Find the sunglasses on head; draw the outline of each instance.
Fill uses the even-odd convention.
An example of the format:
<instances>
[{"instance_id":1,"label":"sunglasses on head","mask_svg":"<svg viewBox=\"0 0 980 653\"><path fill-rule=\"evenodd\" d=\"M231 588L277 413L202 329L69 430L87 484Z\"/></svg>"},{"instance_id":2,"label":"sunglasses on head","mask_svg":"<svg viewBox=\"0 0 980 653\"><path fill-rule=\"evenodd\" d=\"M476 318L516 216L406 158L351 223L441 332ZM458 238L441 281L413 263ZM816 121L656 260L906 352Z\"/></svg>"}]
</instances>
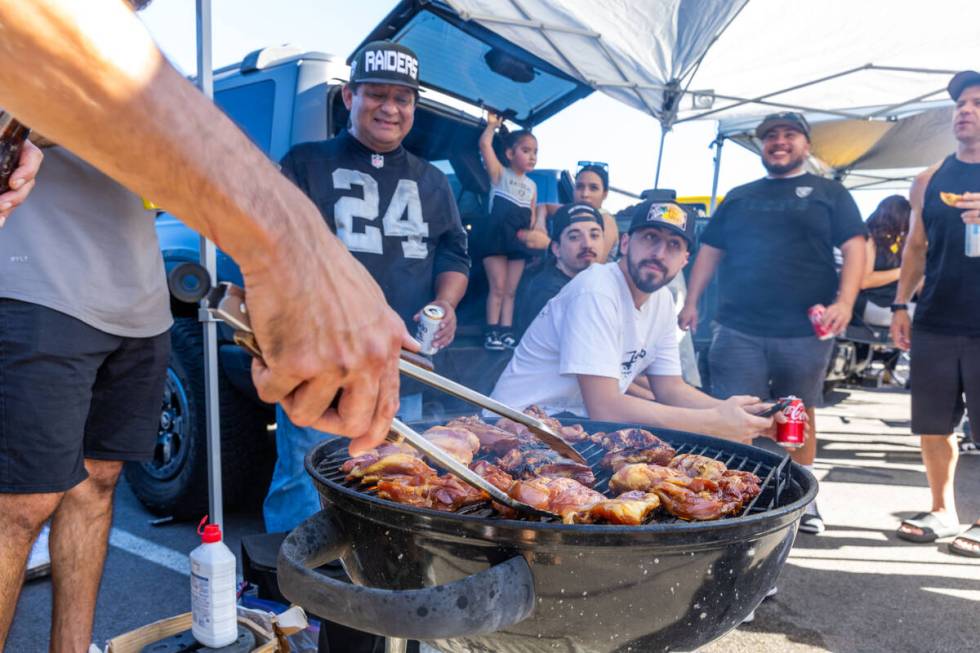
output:
<instances>
[{"instance_id":1,"label":"sunglasses on head","mask_svg":"<svg viewBox=\"0 0 980 653\"><path fill-rule=\"evenodd\" d=\"M585 168L590 167L596 167L601 169L608 174L609 165L605 162L597 161L578 161L577 164L578 168L576 174Z\"/></svg>"}]
</instances>

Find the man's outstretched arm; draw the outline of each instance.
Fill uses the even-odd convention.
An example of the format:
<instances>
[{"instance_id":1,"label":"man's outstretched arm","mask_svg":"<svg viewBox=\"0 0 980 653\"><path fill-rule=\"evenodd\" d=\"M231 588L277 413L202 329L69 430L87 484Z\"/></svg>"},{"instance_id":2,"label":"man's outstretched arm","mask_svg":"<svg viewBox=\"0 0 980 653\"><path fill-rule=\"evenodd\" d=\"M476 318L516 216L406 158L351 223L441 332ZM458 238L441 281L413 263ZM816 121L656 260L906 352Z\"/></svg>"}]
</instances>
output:
<instances>
[{"instance_id":1,"label":"man's outstretched arm","mask_svg":"<svg viewBox=\"0 0 980 653\"><path fill-rule=\"evenodd\" d=\"M415 347L399 318L386 304L375 282L328 230L315 206L277 171L271 162L211 103L167 63L138 19L121 0L6 0L0 4L0 105L46 137L68 148L131 189L177 215L236 259L245 277L253 326L267 360L252 369L259 393L265 401L281 402L294 422L356 437L370 435L355 450L383 439L397 406L397 353L402 346ZM340 388L345 390L338 411L326 410Z\"/></svg>"}]
</instances>

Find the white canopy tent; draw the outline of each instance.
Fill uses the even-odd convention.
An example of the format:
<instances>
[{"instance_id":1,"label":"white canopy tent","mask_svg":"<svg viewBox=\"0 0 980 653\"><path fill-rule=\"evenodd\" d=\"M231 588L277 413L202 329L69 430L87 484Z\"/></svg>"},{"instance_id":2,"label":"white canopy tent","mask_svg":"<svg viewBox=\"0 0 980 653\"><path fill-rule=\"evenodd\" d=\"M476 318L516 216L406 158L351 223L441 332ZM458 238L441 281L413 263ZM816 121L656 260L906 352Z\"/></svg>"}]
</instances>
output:
<instances>
[{"instance_id":1,"label":"white canopy tent","mask_svg":"<svg viewBox=\"0 0 980 653\"><path fill-rule=\"evenodd\" d=\"M744 118L757 121L762 114L783 109L884 124L906 114L908 108L924 101L942 99L949 76L957 70L977 65L980 53L974 30L980 7L976 0L943 0L926 5L916 0L824 0L814 3L763 0L651 0L629 3L618 0L446 0L461 16L474 20L592 87L657 118L665 134L675 125L691 120ZM726 134L719 133L717 163Z\"/></svg>"}]
</instances>

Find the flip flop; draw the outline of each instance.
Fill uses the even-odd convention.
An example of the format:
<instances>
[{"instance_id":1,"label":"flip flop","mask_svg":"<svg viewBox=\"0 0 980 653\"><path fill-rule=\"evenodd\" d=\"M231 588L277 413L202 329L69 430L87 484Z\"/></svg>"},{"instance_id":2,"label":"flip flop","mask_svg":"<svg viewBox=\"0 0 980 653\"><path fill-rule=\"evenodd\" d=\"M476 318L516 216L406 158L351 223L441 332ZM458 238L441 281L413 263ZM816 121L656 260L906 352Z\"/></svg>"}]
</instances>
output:
<instances>
[{"instance_id":1,"label":"flip flop","mask_svg":"<svg viewBox=\"0 0 980 653\"><path fill-rule=\"evenodd\" d=\"M968 548L957 544L960 540L964 540L980 546L980 525L975 524L957 536L949 545L949 552L958 555L976 558L980 558L980 549Z\"/></svg>"},{"instance_id":2,"label":"flip flop","mask_svg":"<svg viewBox=\"0 0 980 653\"><path fill-rule=\"evenodd\" d=\"M918 543L930 543L942 538L957 534L960 530L958 525L947 525L933 513L923 512L901 522L902 525L920 529L923 533L917 534L905 532L900 529L896 531L898 537L907 541Z\"/></svg>"}]
</instances>

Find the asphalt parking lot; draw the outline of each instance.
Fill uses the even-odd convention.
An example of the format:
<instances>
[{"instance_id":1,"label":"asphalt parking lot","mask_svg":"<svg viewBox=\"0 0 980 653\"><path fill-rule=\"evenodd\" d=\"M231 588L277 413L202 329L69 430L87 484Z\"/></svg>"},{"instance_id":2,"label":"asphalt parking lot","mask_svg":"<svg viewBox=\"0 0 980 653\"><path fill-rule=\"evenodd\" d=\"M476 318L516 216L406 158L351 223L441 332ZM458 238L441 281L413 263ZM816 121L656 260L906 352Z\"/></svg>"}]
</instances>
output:
<instances>
[{"instance_id":1,"label":"asphalt parking lot","mask_svg":"<svg viewBox=\"0 0 980 653\"><path fill-rule=\"evenodd\" d=\"M776 652L895 653L956 653L979 650L980 636L980 561L946 553L947 539L936 544L914 545L899 540L893 535L900 519L929 508L928 487L915 440L908 432L908 395L902 392L848 390L836 392L833 404L817 412L821 437L816 472L822 484L818 502L829 529L820 536L800 534L780 579L778 593L758 607L756 619L700 650L706 653ZM94 639L100 647L107 639L152 621L187 611L190 605L186 555L198 542L193 523L173 523L156 526L123 482L117 494L111 544L97 610ZM6 652L26 653L47 651L50 614L50 579L29 582L23 590ZM963 526L980 516L980 456L963 456L958 463L956 497ZM241 535L262 530L260 515L226 514L226 541L237 553Z\"/></svg>"}]
</instances>

